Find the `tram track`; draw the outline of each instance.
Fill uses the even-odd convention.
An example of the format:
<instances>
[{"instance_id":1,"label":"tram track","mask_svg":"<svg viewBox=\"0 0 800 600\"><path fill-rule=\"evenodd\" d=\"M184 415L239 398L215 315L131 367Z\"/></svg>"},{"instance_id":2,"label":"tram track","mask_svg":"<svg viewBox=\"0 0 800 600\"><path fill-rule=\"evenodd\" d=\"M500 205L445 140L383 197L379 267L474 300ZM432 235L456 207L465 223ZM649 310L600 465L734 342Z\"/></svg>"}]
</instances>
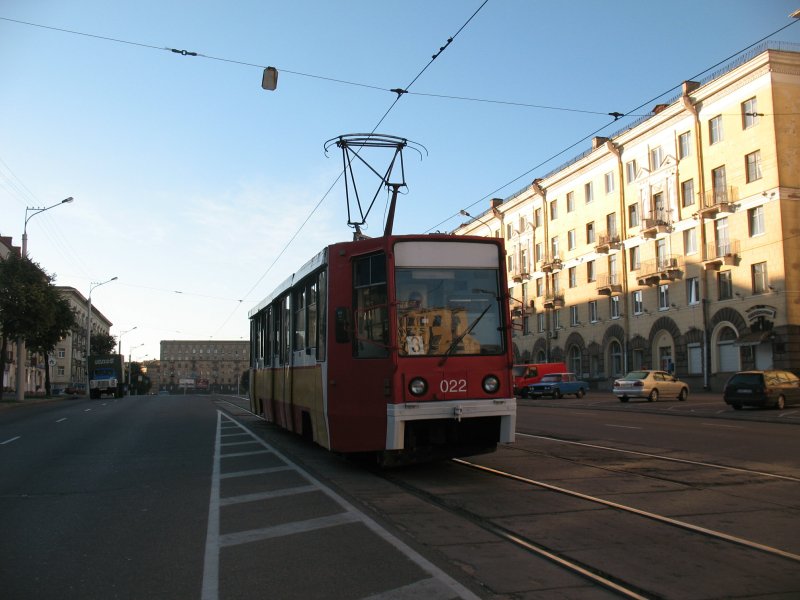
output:
<instances>
[{"instance_id":1,"label":"tram track","mask_svg":"<svg viewBox=\"0 0 800 600\"><path fill-rule=\"evenodd\" d=\"M520 549L539 557L621 597L630 598L660 598L677 597L658 589L650 589L641 581L632 580L619 572L595 564L585 558L576 558L569 550L538 540L511 524L516 518L497 519L467 507L470 501L460 499L457 492L429 491L400 475L389 472L384 477L407 493L413 494L440 509L462 518ZM602 507L609 510L653 523L655 527L666 527L683 532L691 536L692 543L708 544L714 549L721 543L737 546L747 552L753 551L766 555L770 560L787 561L788 569L795 569L800 561L800 555L749 539L603 498L519 475L464 459L453 459L450 463L487 477L497 478ZM591 523L598 513L587 510L583 513L589 515L586 528L591 530ZM497 505L503 501L504 493L498 492ZM650 535L657 540L663 536L656 531ZM483 489L492 489L496 486L483 484ZM642 527L633 525L632 530Z\"/></svg>"}]
</instances>

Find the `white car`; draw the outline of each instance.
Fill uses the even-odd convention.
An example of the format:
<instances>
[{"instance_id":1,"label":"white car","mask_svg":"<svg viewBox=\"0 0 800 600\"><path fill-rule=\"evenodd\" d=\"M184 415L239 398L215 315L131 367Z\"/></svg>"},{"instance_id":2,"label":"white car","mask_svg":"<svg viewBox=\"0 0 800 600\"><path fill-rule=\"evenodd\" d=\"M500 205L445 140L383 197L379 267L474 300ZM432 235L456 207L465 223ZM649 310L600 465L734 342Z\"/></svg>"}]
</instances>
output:
<instances>
[{"instance_id":1,"label":"white car","mask_svg":"<svg viewBox=\"0 0 800 600\"><path fill-rule=\"evenodd\" d=\"M621 402L626 402L631 398L646 398L649 402L657 401L659 397L676 398L681 401L685 401L688 397L689 389L687 384L679 380L673 375L664 371L652 370L637 370L629 373L625 376L614 381L613 392Z\"/></svg>"}]
</instances>

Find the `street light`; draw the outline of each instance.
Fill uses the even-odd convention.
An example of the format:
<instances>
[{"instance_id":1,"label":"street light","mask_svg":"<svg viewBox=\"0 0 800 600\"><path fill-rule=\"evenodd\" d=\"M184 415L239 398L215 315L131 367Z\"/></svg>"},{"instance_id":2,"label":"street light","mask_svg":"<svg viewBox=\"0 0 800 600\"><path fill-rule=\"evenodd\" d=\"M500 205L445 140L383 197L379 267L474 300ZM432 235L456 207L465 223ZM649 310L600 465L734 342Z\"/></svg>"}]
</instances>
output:
<instances>
[{"instance_id":1,"label":"street light","mask_svg":"<svg viewBox=\"0 0 800 600\"><path fill-rule=\"evenodd\" d=\"M133 350L146 345L143 343L136 346L129 348L128 376L128 396L130 396L131 386L132 358L132 354Z\"/></svg>"},{"instance_id":2,"label":"street light","mask_svg":"<svg viewBox=\"0 0 800 600\"><path fill-rule=\"evenodd\" d=\"M21 337L17 339L17 378L16 382L17 386L16 394L16 398L18 402L24 401L25 384L25 367L26 357L25 340ZM47 207L26 207L24 226L22 240L22 258L27 259L27 227L28 221L38 214L45 211L65 203L69 203L73 201L73 197L69 197L59 202ZM28 215L29 210L32 213Z\"/></svg>"},{"instance_id":3,"label":"street light","mask_svg":"<svg viewBox=\"0 0 800 600\"><path fill-rule=\"evenodd\" d=\"M91 297L92 291L96 288L118 279L118 277L116 276L103 282L95 283L91 283L87 303L87 329L86 352L86 393L88 397L90 394L90 390L89 386L90 382L89 363L89 358L91 347L91 310L92 306L91 301Z\"/></svg>"},{"instance_id":4,"label":"street light","mask_svg":"<svg viewBox=\"0 0 800 600\"><path fill-rule=\"evenodd\" d=\"M492 230L490 225L486 222L477 217L475 217L465 210L463 209L459 211L461 215L463 215L473 219L474 220L479 222L486 226L489 230L489 237L493 236L492 235Z\"/></svg>"},{"instance_id":5,"label":"street light","mask_svg":"<svg viewBox=\"0 0 800 600\"><path fill-rule=\"evenodd\" d=\"M138 326L135 326L132 328L124 331L119 334L119 345L118 354L122 355L121 347L121 343L122 337L125 334L138 328Z\"/></svg>"}]
</instances>

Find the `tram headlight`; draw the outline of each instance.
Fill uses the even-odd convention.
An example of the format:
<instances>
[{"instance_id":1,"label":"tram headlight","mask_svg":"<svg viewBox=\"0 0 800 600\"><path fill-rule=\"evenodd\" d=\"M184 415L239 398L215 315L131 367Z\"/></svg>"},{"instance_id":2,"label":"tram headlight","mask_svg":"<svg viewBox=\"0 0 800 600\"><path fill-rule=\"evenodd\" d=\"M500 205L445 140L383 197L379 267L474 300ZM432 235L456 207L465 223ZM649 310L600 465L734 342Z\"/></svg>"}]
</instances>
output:
<instances>
[{"instance_id":1,"label":"tram headlight","mask_svg":"<svg viewBox=\"0 0 800 600\"><path fill-rule=\"evenodd\" d=\"M496 376L492 375L487 375L483 380L482 385L483 389L486 393L493 394L497 392L500 388L500 384L499 380Z\"/></svg>"},{"instance_id":2,"label":"tram headlight","mask_svg":"<svg viewBox=\"0 0 800 600\"><path fill-rule=\"evenodd\" d=\"M426 381L422 378L417 377L411 380L408 387L411 394L415 396L422 396L427 390L428 386Z\"/></svg>"}]
</instances>

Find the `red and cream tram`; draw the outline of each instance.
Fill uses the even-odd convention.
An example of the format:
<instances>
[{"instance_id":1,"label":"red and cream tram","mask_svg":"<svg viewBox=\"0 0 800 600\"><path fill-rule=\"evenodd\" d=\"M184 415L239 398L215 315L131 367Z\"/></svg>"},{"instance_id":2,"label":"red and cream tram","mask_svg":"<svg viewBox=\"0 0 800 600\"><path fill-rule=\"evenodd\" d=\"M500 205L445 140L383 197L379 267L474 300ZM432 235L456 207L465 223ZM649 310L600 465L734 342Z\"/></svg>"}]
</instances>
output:
<instances>
[{"instance_id":1,"label":"red and cream tram","mask_svg":"<svg viewBox=\"0 0 800 600\"><path fill-rule=\"evenodd\" d=\"M381 465L483 453L514 440L516 405L512 389L510 331L503 241L499 239L442 235L412 236L387 236L329 245L251 311L251 349L250 398L253 412L332 451L343 453L374 453Z\"/></svg>"}]
</instances>

